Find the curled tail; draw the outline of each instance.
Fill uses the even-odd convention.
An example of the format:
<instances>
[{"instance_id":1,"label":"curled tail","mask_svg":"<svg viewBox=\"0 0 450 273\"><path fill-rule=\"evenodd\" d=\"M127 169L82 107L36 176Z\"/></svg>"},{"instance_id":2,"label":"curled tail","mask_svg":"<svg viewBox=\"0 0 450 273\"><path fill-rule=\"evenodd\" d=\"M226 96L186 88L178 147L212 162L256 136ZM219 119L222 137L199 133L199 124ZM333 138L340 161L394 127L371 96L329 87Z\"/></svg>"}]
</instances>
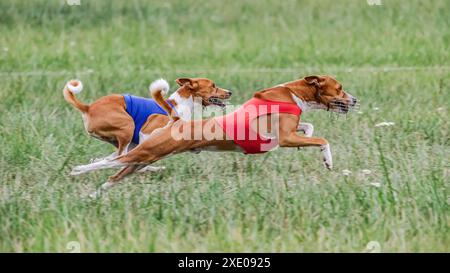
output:
<instances>
[{"instance_id":1,"label":"curled tail","mask_svg":"<svg viewBox=\"0 0 450 273\"><path fill-rule=\"evenodd\" d=\"M171 120L175 121L179 119L179 118L176 113L176 112L163 97L169 90L169 85L167 81L163 79L159 79L153 82L152 82L150 86L149 87L150 93L152 97L168 114Z\"/></svg>"},{"instance_id":2,"label":"curled tail","mask_svg":"<svg viewBox=\"0 0 450 273\"><path fill-rule=\"evenodd\" d=\"M74 94L76 94L81 92L83 88L82 82L78 80L70 80L66 85L63 90L63 94L66 101L71 104L79 110L84 113L88 111L89 106L84 104L78 100L76 98Z\"/></svg>"}]
</instances>

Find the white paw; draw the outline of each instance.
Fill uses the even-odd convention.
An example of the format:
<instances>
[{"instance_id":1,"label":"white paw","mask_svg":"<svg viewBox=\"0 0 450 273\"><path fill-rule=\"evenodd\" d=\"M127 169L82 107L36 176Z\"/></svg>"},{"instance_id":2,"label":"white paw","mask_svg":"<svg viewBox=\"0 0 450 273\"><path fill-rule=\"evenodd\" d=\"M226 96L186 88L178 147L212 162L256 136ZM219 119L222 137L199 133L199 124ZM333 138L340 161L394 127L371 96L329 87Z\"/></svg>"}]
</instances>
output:
<instances>
[{"instance_id":1,"label":"white paw","mask_svg":"<svg viewBox=\"0 0 450 273\"><path fill-rule=\"evenodd\" d=\"M323 154L323 160L324 164L327 169L331 170L333 166L332 159L331 151L329 143L325 145L321 146L322 156Z\"/></svg>"},{"instance_id":2,"label":"white paw","mask_svg":"<svg viewBox=\"0 0 450 273\"><path fill-rule=\"evenodd\" d=\"M312 128L311 130L305 129L304 133L306 137L312 137L314 131Z\"/></svg>"},{"instance_id":3,"label":"white paw","mask_svg":"<svg viewBox=\"0 0 450 273\"><path fill-rule=\"evenodd\" d=\"M314 126L312 124L308 123L300 123L298 126L297 130L300 131L302 131L306 137L311 137L313 135L314 131Z\"/></svg>"}]
</instances>

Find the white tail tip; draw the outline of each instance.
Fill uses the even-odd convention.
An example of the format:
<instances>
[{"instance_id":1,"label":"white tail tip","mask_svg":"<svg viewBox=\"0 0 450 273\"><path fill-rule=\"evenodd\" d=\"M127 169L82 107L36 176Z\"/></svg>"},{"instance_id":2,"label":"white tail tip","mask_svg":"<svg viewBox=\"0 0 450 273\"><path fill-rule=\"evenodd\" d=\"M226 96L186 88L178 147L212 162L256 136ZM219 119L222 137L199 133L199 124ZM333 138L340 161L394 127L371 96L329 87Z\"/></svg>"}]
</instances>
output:
<instances>
[{"instance_id":1,"label":"white tail tip","mask_svg":"<svg viewBox=\"0 0 450 273\"><path fill-rule=\"evenodd\" d=\"M82 81L74 79L76 80L70 80L66 85L67 89L74 94L80 93L82 91L83 87Z\"/></svg>"},{"instance_id":2,"label":"white tail tip","mask_svg":"<svg viewBox=\"0 0 450 273\"><path fill-rule=\"evenodd\" d=\"M149 87L150 92L152 95L156 92L160 90L163 96L166 95L169 90L169 84L166 80L162 79L159 79L152 82Z\"/></svg>"}]
</instances>

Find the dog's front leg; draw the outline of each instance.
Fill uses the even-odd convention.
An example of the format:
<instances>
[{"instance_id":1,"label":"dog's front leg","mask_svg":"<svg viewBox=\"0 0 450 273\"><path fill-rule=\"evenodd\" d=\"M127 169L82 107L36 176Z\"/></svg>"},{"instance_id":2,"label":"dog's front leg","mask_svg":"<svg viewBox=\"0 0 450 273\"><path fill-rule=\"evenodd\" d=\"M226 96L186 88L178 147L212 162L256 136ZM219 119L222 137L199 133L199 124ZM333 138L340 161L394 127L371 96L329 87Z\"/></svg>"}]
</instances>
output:
<instances>
[{"instance_id":1,"label":"dog's front leg","mask_svg":"<svg viewBox=\"0 0 450 273\"><path fill-rule=\"evenodd\" d=\"M308 123L300 122L297 128L297 131L300 131L304 133L306 137L311 137L313 134L314 130L314 126L310 123Z\"/></svg>"},{"instance_id":2,"label":"dog's front leg","mask_svg":"<svg viewBox=\"0 0 450 273\"><path fill-rule=\"evenodd\" d=\"M292 132L287 134L280 134L279 139L279 143L280 147L307 147L311 146L320 147L323 157L324 164L328 169L332 169L332 159L331 150L328 141L322 138L313 137L299 136L296 132Z\"/></svg>"}]
</instances>

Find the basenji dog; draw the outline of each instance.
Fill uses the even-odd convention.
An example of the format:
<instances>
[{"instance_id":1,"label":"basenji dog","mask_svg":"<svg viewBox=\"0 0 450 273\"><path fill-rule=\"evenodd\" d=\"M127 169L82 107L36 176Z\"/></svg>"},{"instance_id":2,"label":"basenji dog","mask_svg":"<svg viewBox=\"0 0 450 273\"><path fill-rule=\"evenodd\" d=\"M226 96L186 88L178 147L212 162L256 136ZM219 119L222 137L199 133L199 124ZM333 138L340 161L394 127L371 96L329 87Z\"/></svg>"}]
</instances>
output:
<instances>
[{"instance_id":1,"label":"basenji dog","mask_svg":"<svg viewBox=\"0 0 450 273\"><path fill-rule=\"evenodd\" d=\"M346 113L357 105L357 99L343 90L342 85L335 79L329 76L308 76L304 78L282 84L255 93L252 98L235 111L227 115L207 119L186 121L181 119L171 123L160 129L148 139L126 155L120 156L113 159L75 167L71 174L75 175L93 170L120 167L124 167L118 173L108 179L92 196L96 198L101 190L105 190L115 185L121 179L146 165L151 164L170 155L192 150L221 151L238 151L248 154L263 153L271 150L276 147L317 147L321 150L325 167L331 170L332 166L332 156L329 143L325 138L304 136L298 134L301 113L313 109L322 109L339 113ZM171 107L162 97L162 92L156 91L152 95L158 103L169 112Z\"/></svg>"},{"instance_id":2,"label":"basenji dog","mask_svg":"<svg viewBox=\"0 0 450 273\"><path fill-rule=\"evenodd\" d=\"M196 106L204 107L213 106L225 107L224 101L230 98L232 91L217 87L212 80L205 78L180 78L175 81L180 87L169 98L166 103L170 104L170 115L152 99L134 96L127 94L114 94L102 97L89 105L82 103L74 96L83 90L82 82L78 80L72 80L67 83L63 91L65 100L81 111L85 129L89 135L112 144L118 149L111 155L104 158L93 160L93 162L122 155L150 136L155 129L165 126L171 118L176 119L181 118L187 120L191 119L191 114ZM153 82L149 87L150 92L166 94L169 90L169 83L162 78Z\"/></svg>"}]
</instances>

